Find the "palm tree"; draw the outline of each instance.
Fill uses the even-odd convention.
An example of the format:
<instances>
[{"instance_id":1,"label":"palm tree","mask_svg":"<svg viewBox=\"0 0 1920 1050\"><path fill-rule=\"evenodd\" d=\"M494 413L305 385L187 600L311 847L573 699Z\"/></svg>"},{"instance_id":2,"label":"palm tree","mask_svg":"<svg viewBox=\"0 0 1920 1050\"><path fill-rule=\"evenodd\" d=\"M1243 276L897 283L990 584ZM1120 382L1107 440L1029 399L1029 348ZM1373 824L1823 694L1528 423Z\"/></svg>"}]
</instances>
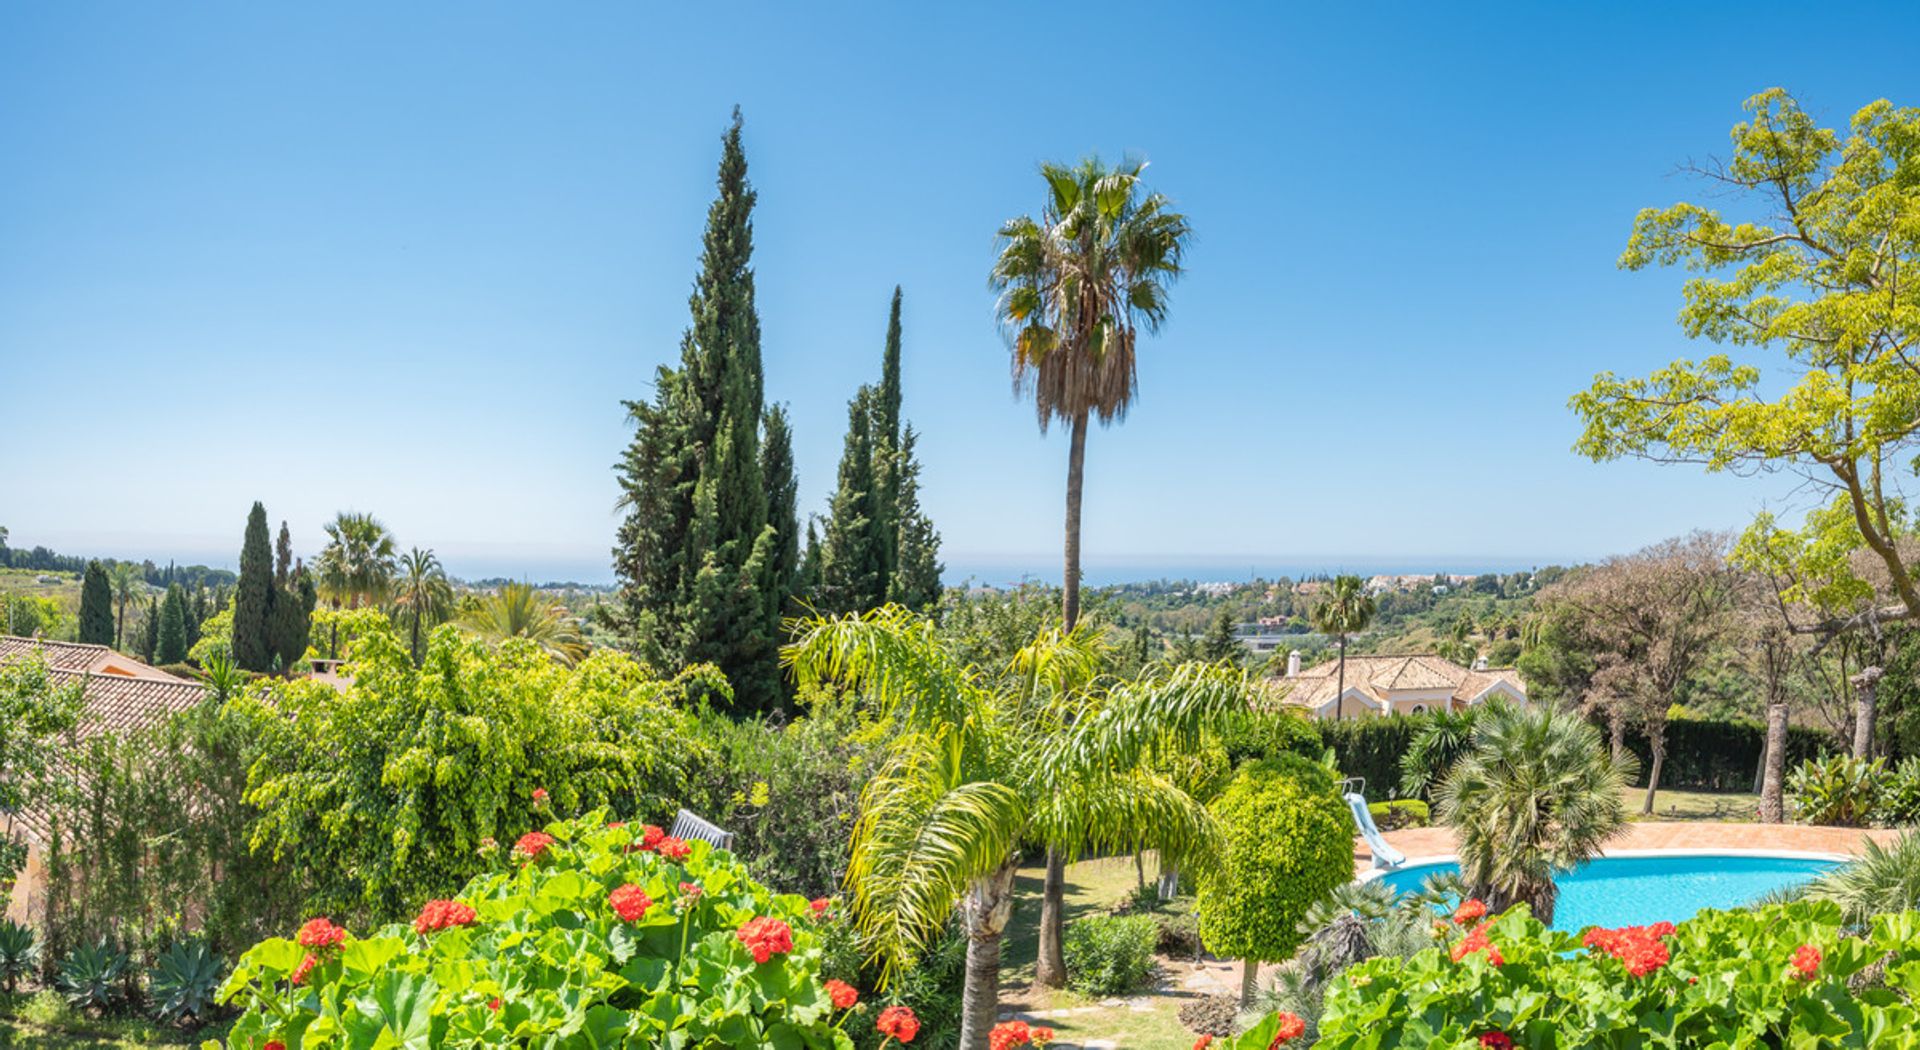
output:
<instances>
[{"instance_id":1,"label":"palm tree","mask_svg":"<svg viewBox=\"0 0 1920 1050\"><path fill-rule=\"evenodd\" d=\"M145 590L145 579L141 566L129 562L121 561L114 563L109 573L109 577L116 603L115 648L119 649L123 645L126 607Z\"/></svg>"},{"instance_id":2,"label":"palm tree","mask_svg":"<svg viewBox=\"0 0 1920 1050\"><path fill-rule=\"evenodd\" d=\"M1375 601L1366 594L1361 579L1354 575L1341 575L1336 577L1326 598L1313 609L1312 619L1317 631L1338 639L1339 661L1334 712L1336 721L1341 717L1344 704L1344 667L1350 635L1364 631L1371 623L1375 614Z\"/></svg>"},{"instance_id":3,"label":"palm tree","mask_svg":"<svg viewBox=\"0 0 1920 1050\"><path fill-rule=\"evenodd\" d=\"M329 539L316 562L318 590L335 607L357 608L384 605L390 596L396 567L396 543L390 531L370 514L341 511L324 529Z\"/></svg>"},{"instance_id":4,"label":"palm tree","mask_svg":"<svg viewBox=\"0 0 1920 1050\"><path fill-rule=\"evenodd\" d=\"M996 312L1010 338L1016 387L1031 387L1042 432L1057 418L1070 427L1065 536L1063 621L1069 631L1076 625L1079 611L1081 506L1085 443L1090 416L1105 425L1125 416L1137 390L1136 328L1156 331L1167 315L1168 286L1182 274L1181 262L1190 231L1187 220L1164 195L1142 191L1143 161L1109 167L1092 157L1072 167L1045 163L1040 170L1050 193L1039 218L1024 216L1007 221L999 230L1000 251L989 280L999 295Z\"/></svg>"},{"instance_id":5,"label":"palm tree","mask_svg":"<svg viewBox=\"0 0 1920 1050\"><path fill-rule=\"evenodd\" d=\"M533 642L562 664L572 665L584 656L588 648L573 617L564 608L542 600L538 592L527 583L507 583L475 605L461 618L460 627L494 644L513 638L523 638Z\"/></svg>"},{"instance_id":6,"label":"palm tree","mask_svg":"<svg viewBox=\"0 0 1920 1050\"><path fill-rule=\"evenodd\" d=\"M1609 756L1598 729L1576 714L1549 707L1525 708L1497 702L1477 715L1470 750L1455 763L1434 794L1442 820L1454 829L1461 871L1473 895L1484 899L1496 913L1516 903L1528 903L1537 919L1551 924L1557 895L1554 874L1568 871L1596 855L1605 843L1624 828L1627 819L1622 794L1633 773L1634 759Z\"/></svg>"},{"instance_id":7,"label":"palm tree","mask_svg":"<svg viewBox=\"0 0 1920 1050\"><path fill-rule=\"evenodd\" d=\"M409 618L411 651L416 665L423 660L423 631L446 621L451 616L454 598L451 583L433 551L415 547L400 559L398 584L394 599L395 606Z\"/></svg>"},{"instance_id":8,"label":"palm tree","mask_svg":"<svg viewBox=\"0 0 1920 1050\"><path fill-rule=\"evenodd\" d=\"M1807 899L1830 901L1840 906L1846 923L1865 926L1871 923L1875 915L1904 912L1920 907L1920 832L1904 832L1889 846L1884 847L1871 838L1863 838L1863 851L1857 859L1814 880L1802 890Z\"/></svg>"},{"instance_id":9,"label":"palm tree","mask_svg":"<svg viewBox=\"0 0 1920 1050\"><path fill-rule=\"evenodd\" d=\"M883 984L897 978L958 910L968 937L960 1042L962 1050L984 1049L996 1019L1001 945L1013 904L1012 885L1022 842L1061 843L1120 852L1159 847L1185 864L1206 864L1218 833L1204 807L1146 766L1159 747L1193 747L1204 724L1245 706L1244 680L1211 666L1158 667L1105 693L1098 706L1062 707L1085 692L1048 686L997 692L936 633L933 624L893 605L863 614L805 621L782 655L804 691L830 682L864 693L874 717L892 728L887 754L863 791L846 877L859 929L882 964ZM1062 637L1030 654L1025 666L1036 680L1068 685L1084 672L1085 641Z\"/></svg>"}]
</instances>

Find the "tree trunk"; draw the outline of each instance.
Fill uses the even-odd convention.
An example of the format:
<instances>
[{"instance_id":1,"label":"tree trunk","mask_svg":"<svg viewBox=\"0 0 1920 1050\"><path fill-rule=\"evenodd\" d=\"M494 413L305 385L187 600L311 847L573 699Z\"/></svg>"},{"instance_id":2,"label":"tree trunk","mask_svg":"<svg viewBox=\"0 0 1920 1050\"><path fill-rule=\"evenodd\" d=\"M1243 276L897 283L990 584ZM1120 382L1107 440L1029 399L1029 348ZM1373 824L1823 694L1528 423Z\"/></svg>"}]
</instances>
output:
<instances>
[{"instance_id":1,"label":"tree trunk","mask_svg":"<svg viewBox=\"0 0 1920 1050\"><path fill-rule=\"evenodd\" d=\"M1010 858L988 877L975 880L961 903L961 912L968 934L968 941L959 1043L960 1050L989 1050L989 1033L998 1020L998 989L1004 931L1011 912L1015 860Z\"/></svg>"},{"instance_id":2,"label":"tree trunk","mask_svg":"<svg viewBox=\"0 0 1920 1050\"><path fill-rule=\"evenodd\" d=\"M1335 720L1339 721L1343 717L1344 697L1344 667L1347 643L1346 635L1342 634L1339 639L1339 660L1337 672L1337 688L1335 702Z\"/></svg>"},{"instance_id":3,"label":"tree trunk","mask_svg":"<svg viewBox=\"0 0 1920 1050\"><path fill-rule=\"evenodd\" d=\"M1085 448L1088 422L1088 413L1083 409L1074 418L1071 425L1069 465L1067 484L1064 548L1063 601L1063 627L1070 632L1077 623L1080 601L1081 556L1080 551Z\"/></svg>"},{"instance_id":4,"label":"tree trunk","mask_svg":"<svg viewBox=\"0 0 1920 1050\"><path fill-rule=\"evenodd\" d=\"M1058 849L1048 848L1047 853L1040 922L1039 941L1034 981L1037 986L1060 988L1066 985L1066 973L1062 948L1064 924L1064 855Z\"/></svg>"},{"instance_id":5,"label":"tree trunk","mask_svg":"<svg viewBox=\"0 0 1920 1050\"><path fill-rule=\"evenodd\" d=\"M1616 763L1624 757L1626 751L1625 736L1625 721L1615 706L1609 706L1607 716L1609 728L1611 756Z\"/></svg>"},{"instance_id":6,"label":"tree trunk","mask_svg":"<svg viewBox=\"0 0 1920 1050\"><path fill-rule=\"evenodd\" d=\"M1642 813L1649 816L1653 815L1656 795L1659 785L1664 762L1665 750L1664 727L1659 730L1648 734L1652 753L1652 760L1649 771L1647 788Z\"/></svg>"},{"instance_id":7,"label":"tree trunk","mask_svg":"<svg viewBox=\"0 0 1920 1050\"><path fill-rule=\"evenodd\" d=\"M1768 705L1766 745L1760 793L1760 819L1766 823L1784 823L1783 791L1788 731L1788 711L1785 703L1775 702Z\"/></svg>"},{"instance_id":8,"label":"tree trunk","mask_svg":"<svg viewBox=\"0 0 1920 1050\"><path fill-rule=\"evenodd\" d=\"M1257 988L1258 961L1247 957L1242 963L1242 978L1240 996L1240 1005L1242 1009L1249 1008L1252 1004Z\"/></svg>"},{"instance_id":9,"label":"tree trunk","mask_svg":"<svg viewBox=\"0 0 1920 1050\"><path fill-rule=\"evenodd\" d=\"M1853 755L1856 759L1865 760L1872 758L1874 725L1876 717L1876 698L1877 684L1883 673L1880 667L1870 666L1850 678L1849 682L1854 686L1856 695L1856 708L1853 747Z\"/></svg>"},{"instance_id":10,"label":"tree trunk","mask_svg":"<svg viewBox=\"0 0 1920 1050\"><path fill-rule=\"evenodd\" d=\"M1136 868L1136 872L1137 888L1144 889L1147 883L1144 872L1143 852L1137 850L1134 854L1134 860Z\"/></svg>"},{"instance_id":11,"label":"tree trunk","mask_svg":"<svg viewBox=\"0 0 1920 1050\"><path fill-rule=\"evenodd\" d=\"M1170 862L1162 852L1159 856L1159 873L1157 883L1157 890L1159 898L1164 901L1170 901L1177 897L1179 889L1179 874L1177 866Z\"/></svg>"}]
</instances>

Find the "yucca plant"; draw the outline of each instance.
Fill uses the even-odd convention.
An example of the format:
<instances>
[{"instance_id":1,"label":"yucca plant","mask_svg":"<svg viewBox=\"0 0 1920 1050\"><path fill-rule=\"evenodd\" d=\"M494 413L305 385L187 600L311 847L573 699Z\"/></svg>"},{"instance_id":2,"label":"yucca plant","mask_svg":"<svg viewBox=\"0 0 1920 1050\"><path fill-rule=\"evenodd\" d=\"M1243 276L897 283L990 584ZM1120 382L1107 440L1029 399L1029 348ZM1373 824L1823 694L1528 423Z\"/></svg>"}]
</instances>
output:
<instances>
[{"instance_id":1,"label":"yucca plant","mask_svg":"<svg viewBox=\"0 0 1920 1050\"><path fill-rule=\"evenodd\" d=\"M189 1018L204 1018L214 1003L225 969L222 960L211 951L202 939L178 941L161 953L149 975L148 986L155 1016L163 1022L179 1023Z\"/></svg>"},{"instance_id":2,"label":"yucca plant","mask_svg":"<svg viewBox=\"0 0 1920 1050\"><path fill-rule=\"evenodd\" d=\"M61 960L55 981L56 991L75 1009L105 1012L117 1007L123 1001L126 991L124 982L129 970L128 956L104 940L77 948Z\"/></svg>"},{"instance_id":3,"label":"yucca plant","mask_svg":"<svg viewBox=\"0 0 1920 1050\"><path fill-rule=\"evenodd\" d=\"M40 947L36 933L31 927L8 920L0 920L0 980L9 996L16 991L20 980L33 972L40 958Z\"/></svg>"}]
</instances>

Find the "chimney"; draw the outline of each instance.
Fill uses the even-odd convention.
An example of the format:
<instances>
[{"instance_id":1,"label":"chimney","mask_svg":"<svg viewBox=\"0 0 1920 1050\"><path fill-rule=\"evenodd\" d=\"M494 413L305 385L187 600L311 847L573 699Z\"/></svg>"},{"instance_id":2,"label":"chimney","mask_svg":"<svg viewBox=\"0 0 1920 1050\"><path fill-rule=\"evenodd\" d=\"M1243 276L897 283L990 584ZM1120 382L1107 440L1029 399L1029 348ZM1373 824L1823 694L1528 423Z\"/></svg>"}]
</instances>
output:
<instances>
[{"instance_id":1,"label":"chimney","mask_svg":"<svg viewBox=\"0 0 1920 1050\"><path fill-rule=\"evenodd\" d=\"M1299 651L1296 649L1289 652L1286 668L1286 677L1290 678L1297 677L1301 669L1301 656Z\"/></svg>"},{"instance_id":2,"label":"chimney","mask_svg":"<svg viewBox=\"0 0 1920 1050\"><path fill-rule=\"evenodd\" d=\"M1486 670L1488 666L1487 657L1483 654L1476 656L1473 665L1473 670L1480 671Z\"/></svg>"}]
</instances>

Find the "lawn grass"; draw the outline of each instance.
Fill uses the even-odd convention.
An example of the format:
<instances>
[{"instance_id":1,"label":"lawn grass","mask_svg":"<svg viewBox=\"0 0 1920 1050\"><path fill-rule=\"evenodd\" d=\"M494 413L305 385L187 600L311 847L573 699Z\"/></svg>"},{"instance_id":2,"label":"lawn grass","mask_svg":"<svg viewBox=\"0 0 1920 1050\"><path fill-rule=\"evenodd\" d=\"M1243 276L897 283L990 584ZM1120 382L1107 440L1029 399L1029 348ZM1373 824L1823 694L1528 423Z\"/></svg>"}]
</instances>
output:
<instances>
[{"instance_id":1,"label":"lawn grass","mask_svg":"<svg viewBox=\"0 0 1920 1050\"><path fill-rule=\"evenodd\" d=\"M203 1040L224 1038L226 1024L190 1031L158 1025L143 1019L95 1018L69 1010L57 995L47 991L0 997L0 1048L34 1048L42 1050L130 1050L155 1047L198 1047Z\"/></svg>"},{"instance_id":2,"label":"lawn grass","mask_svg":"<svg viewBox=\"0 0 1920 1050\"><path fill-rule=\"evenodd\" d=\"M1644 788L1631 788L1624 795L1630 816L1635 820L1678 821L1750 822L1757 819L1758 795L1744 792L1712 792L1663 789L1656 793L1654 816L1641 816L1645 793Z\"/></svg>"}]
</instances>

